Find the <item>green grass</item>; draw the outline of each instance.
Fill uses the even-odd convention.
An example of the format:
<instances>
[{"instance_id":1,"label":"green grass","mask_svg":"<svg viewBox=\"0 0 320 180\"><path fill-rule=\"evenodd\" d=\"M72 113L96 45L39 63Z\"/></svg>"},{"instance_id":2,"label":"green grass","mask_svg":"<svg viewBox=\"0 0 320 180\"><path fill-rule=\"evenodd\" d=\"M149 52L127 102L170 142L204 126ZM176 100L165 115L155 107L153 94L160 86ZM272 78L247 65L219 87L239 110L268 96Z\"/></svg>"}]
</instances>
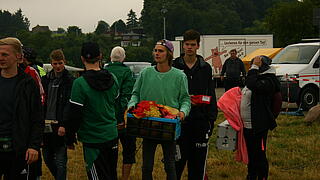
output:
<instances>
[{"instance_id":1,"label":"green grass","mask_svg":"<svg viewBox=\"0 0 320 180\"><path fill-rule=\"evenodd\" d=\"M318 123L309 126L305 124L304 117L300 117L284 115L280 115L277 120L278 124L277 128L269 133L267 144L267 156L269 160L270 171L269 174L269 179L280 180L320 180L320 175L319 171L320 167L320 124ZM210 180L218 180L222 179L231 180L241 180L245 179L246 173L246 167L245 165L234 160L234 152L222 150L217 150L215 147L216 135L217 128L214 129L214 134L210 140L209 152L207 162L207 173ZM75 151L68 151L69 158L68 165L68 179L73 180L86 179L86 175L83 163L82 150L79 145ZM162 158L161 149L158 145L157 154L155 159L154 176L154 180L160 180L165 179L165 173L163 169L163 165L160 161ZM131 179L141 179L141 147L136 156L137 162L133 167L131 175ZM53 179L48 172L47 168L43 164L43 174L42 179ZM223 114L220 111L215 126L224 120ZM119 155L118 175L122 174L120 169L122 157ZM141 142L140 139L137 143L137 147L140 147ZM187 179L186 172L184 172L183 179Z\"/></svg>"}]
</instances>

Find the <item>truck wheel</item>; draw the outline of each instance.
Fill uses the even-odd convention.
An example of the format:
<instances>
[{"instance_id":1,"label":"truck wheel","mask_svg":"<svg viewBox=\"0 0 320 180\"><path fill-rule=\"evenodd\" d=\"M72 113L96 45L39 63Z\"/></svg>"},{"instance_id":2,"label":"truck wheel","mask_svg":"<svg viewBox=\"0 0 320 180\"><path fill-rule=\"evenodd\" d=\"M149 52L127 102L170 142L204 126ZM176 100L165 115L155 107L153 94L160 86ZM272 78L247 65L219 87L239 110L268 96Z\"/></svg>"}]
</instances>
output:
<instances>
[{"instance_id":1,"label":"truck wheel","mask_svg":"<svg viewBox=\"0 0 320 180\"><path fill-rule=\"evenodd\" d=\"M319 93L316 89L311 87L309 87L305 88L302 92L300 97L301 103L301 108L305 109L303 110L308 110L312 107L316 105L317 105L317 104L319 100Z\"/></svg>"}]
</instances>

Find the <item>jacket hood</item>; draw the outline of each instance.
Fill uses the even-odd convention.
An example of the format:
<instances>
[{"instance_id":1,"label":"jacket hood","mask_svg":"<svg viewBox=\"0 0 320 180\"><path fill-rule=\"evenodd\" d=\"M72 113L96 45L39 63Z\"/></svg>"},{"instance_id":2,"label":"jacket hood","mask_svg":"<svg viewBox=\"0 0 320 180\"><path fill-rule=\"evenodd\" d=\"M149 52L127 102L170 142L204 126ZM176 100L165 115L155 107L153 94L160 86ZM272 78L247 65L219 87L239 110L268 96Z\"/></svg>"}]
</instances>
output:
<instances>
[{"instance_id":1,"label":"jacket hood","mask_svg":"<svg viewBox=\"0 0 320 180\"><path fill-rule=\"evenodd\" d=\"M107 66L107 67L110 66L126 66L123 62L119 62L115 61L116 62L110 62Z\"/></svg>"},{"instance_id":2,"label":"jacket hood","mask_svg":"<svg viewBox=\"0 0 320 180\"><path fill-rule=\"evenodd\" d=\"M274 67L270 66L269 69L268 69L260 74L268 74L266 73L272 74L276 74L276 69Z\"/></svg>"},{"instance_id":3,"label":"jacket hood","mask_svg":"<svg viewBox=\"0 0 320 180\"><path fill-rule=\"evenodd\" d=\"M114 79L111 73L108 71L104 69L98 71L92 70L85 71L85 72L83 75L84 79L86 80L90 87L96 90L100 91L104 91L112 87L114 83Z\"/></svg>"}]
</instances>

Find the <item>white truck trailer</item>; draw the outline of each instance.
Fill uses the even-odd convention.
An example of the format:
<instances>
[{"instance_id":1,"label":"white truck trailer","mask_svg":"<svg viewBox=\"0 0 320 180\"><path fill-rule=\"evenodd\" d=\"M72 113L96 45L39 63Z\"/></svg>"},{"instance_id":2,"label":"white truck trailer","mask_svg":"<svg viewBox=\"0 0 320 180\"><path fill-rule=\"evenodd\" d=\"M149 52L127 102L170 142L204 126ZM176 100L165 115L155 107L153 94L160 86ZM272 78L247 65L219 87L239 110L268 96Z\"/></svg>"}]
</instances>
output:
<instances>
[{"instance_id":1,"label":"white truck trailer","mask_svg":"<svg viewBox=\"0 0 320 180\"><path fill-rule=\"evenodd\" d=\"M229 51L232 49L236 49L238 53L238 57L241 59L253 51L259 48L273 48L273 35L268 34L266 35L201 35L200 40L200 47L197 53L202 56L212 66L213 70L213 77L219 77L221 72L222 66L226 59L230 57ZM174 58L180 56L180 53L183 52L182 45L183 37L178 35L173 43L174 47Z\"/></svg>"}]
</instances>

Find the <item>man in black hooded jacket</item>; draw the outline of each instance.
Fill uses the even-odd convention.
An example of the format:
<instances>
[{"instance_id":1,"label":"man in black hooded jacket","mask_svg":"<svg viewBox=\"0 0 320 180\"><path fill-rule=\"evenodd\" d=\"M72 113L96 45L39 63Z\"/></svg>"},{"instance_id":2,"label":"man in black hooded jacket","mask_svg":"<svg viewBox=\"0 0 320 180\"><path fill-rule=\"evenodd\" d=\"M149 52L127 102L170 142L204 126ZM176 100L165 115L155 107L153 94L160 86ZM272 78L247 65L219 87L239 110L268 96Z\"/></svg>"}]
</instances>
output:
<instances>
[{"instance_id":1,"label":"man in black hooded jacket","mask_svg":"<svg viewBox=\"0 0 320 180\"><path fill-rule=\"evenodd\" d=\"M53 50L50 54L50 59L51 65L53 69L46 75L42 77L42 82L46 97L44 109L45 115L46 127L50 126L53 131L47 132L46 130L44 135L43 150L43 155L45 163L56 180L65 180L67 177L67 145L69 145L72 140L66 138L65 131L65 126L63 121L65 109L70 98L72 84L74 79L72 75L65 68L66 61L62 49Z\"/></svg>"},{"instance_id":2,"label":"man in black hooded jacket","mask_svg":"<svg viewBox=\"0 0 320 180\"><path fill-rule=\"evenodd\" d=\"M18 68L18 63L20 63L22 59L22 44L18 39L9 37L9 38L0 39L0 104L0 176L0 180L4 174L4 179L27 179L30 164L37 161L43 134L43 123L41 120L41 105L39 89L32 77L24 73L22 69Z\"/></svg>"},{"instance_id":3,"label":"man in black hooded jacket","mask_svg":"<svg viewBox=\"0 0 320 180\"><path fill-rule=\"evenodd\" d=\"M100 63L102 55L101 54L97 43L87 42L82 45L81 58L86 70L83 75L75 80L72 87L69 114L67 122L67 130L71 133L77 132L77 139L82 142L87 173L89 179L105 179L112 180L117 179L117 165L118 149L117 144L118 140L117 121L115 115L115 105L119 92L119 86L116 77L108 71L100 68Z\"/></svg>"},{"instance_id":4,"label":"man in black hooded jacket","mask_svg":"<svg viewBox=\"0 0 320 180\"><path fill-rule=\"evenodd\" d=\"M201 56L196 54L198 47L199 49L200 35L197 31L189 30L184 33L183 47L185 54L182 54L180 57L173 61L173 66L184 71L188 79L189 94L191 95L191 101L192 105L190 113L182 123L181 135L177 142L178 145L181 152L181 159L176 162L176 170L178 179L180 179L186 163L188 163L188 179L195 179L199 180L204 178L206 161L208 149L208 140L212 133L213 128L217 115L217 111L215 89L214 81L212 79L212 68Z\"/></svg>"}]
</instances>

